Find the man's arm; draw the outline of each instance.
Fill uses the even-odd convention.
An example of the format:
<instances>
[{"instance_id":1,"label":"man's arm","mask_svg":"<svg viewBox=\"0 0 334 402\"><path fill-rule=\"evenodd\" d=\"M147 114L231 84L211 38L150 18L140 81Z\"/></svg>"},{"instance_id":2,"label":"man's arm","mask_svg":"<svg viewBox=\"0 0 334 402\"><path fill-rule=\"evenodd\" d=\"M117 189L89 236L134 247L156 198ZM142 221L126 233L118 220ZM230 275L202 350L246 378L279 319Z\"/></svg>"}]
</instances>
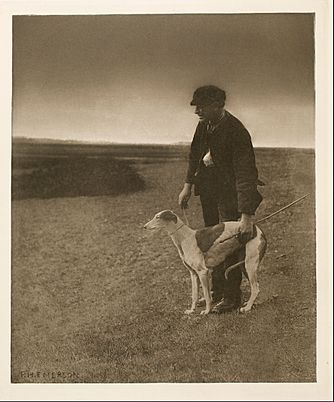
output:
<instances>
[{"instance_id":1,"label":"man's arm","mask_svg":"<svg viewBox=\"0 0 334 402\"><path fill-rule=\"evenodd\" d=\"M233 167L235 175L237 193L238 203L238 209L241 214L240 226L241 240L244 244L251 239L253 235L253 216L258 206L262 200L262 198L257 189L258 172L256 167L254 151L250 136L246 129L242 129L235 137L233 149Z\"/></svg>"},{"instance_id":2,"label":"man's arm","mask_svg":"<svg viewBox=\"0 0 334 402\"><path fill-rule=\"evenodd\" d=\"M190 151L188 157L188 166L185 183L193 184L196 171L197 171L200 157L200 124L198 124L190 147Z\"/></svg>"},{"instance_id":3,"label":"man's arm","mask_svg":"<svg viewBox=\"0 0 334 402\"><path fill-rule=\"evenodd\" d=\"M245 215L244 221L247 221L247 216L254 215L257 208L262 200L262 197L257 189L258 172L256 167L254 151L250 136L248 132L245 128L242 128L234 135L232 160L236 183L238 209L240 213Z\"/></svg>"},{"instance_id":4,"label":"man's arm","mask_svg":"<svg viewBox=\"0 0 334 402\"><path fill-rule=\"evenodd\" d=\"M200 140L199 125L198 125L191 144L188 160L188 166L185 183L181 192L179 195L179 204L181 208L188 208L188 202L191 196L191 192L194 182L195 174L197 170L199 161L200 147Z\"/></svg>"}]
</instances>

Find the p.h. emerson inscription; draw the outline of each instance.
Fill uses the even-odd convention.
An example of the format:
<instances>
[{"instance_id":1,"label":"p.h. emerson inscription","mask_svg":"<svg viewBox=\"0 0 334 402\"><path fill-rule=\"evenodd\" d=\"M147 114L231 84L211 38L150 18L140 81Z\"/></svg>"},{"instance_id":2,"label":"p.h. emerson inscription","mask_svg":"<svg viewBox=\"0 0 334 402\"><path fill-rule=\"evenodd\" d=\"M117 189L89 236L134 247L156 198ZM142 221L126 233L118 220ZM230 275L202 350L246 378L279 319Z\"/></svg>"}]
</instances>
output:
<instances>
[{"instance_id":1,"label":"p.h. emerson inscription","mask_svg":"<svg viewBox=\"0 0 334 402\"><path fill-rule=\"evenodd\" d=\"M26 381L33 380L42 380L48 382L48 381L52 382L62 380L66 380L70 381L77 380L80 378L79 373L75 372L71 372L58 370L54 371L43 371L33 370L35 371L29 370L20 370L20 375L19 373L20 378L24 381L25 379Z\"/></svg>"}]
</instances>

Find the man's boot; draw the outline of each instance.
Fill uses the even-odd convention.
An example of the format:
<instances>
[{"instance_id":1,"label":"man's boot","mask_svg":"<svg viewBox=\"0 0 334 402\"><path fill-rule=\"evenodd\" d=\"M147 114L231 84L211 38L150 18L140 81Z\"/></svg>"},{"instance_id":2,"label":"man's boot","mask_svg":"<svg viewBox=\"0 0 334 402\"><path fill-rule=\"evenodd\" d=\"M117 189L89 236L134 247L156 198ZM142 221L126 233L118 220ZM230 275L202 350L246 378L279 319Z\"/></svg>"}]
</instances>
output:
<instances>
[{"instance_id":1,"label":"man's boot","mask_svg":"<svg viewBox=\"0 0 334 402\"><path fill-rule=\"evenodd\" d=\"M213 269L213 271L211 275L212 281L212 299L213 303L217 303L222 299L224 291L224 266L220 265Z\"/></svg>"},{"instance_id":2,"label":"man's boot","mask_svg":"<svg viewBox=\"0 0 334 402\"><path fill-rule=\"evenodd\" d=\"M225 276L223 274L223 281L224 297L212 310L213 313L223 313L230 312L239 308L241 304L241 292L240 288L242 277L242 270L238 267L229 272L228 279L225 279ZM226 260L225 267L222 271L225 275L225 270L230 266L238 262L239 258L237 253Z\"/></svg>"}]
</instances>

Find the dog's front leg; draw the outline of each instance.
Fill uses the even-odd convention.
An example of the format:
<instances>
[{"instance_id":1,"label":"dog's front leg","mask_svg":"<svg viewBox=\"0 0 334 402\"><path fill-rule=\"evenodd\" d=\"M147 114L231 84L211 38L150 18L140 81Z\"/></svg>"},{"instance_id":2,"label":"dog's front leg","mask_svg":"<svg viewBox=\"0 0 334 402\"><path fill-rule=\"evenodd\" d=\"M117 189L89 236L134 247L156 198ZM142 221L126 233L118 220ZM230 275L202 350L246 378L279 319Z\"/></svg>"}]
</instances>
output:
<instances>
[{"instance_id":1,"label":"dog's front leg","mask_svg":"<svg viewBox=\"0 0 334 402\"><path fill-rule=\"evenodd\" d=\"M201 314L207 314L211 311L212 303L212 299L210 285L210 278L209 271L207 270L205 271L200 271L199 273L199 277L202 287L203 291L203 295L206 302L206 306L205 310L201 310Z\"/></svg>"},{"instance_id":2,"label":"dog's front leg","mask_svg":"<svg viewBox=\"0 0 334 402\"><path fill-rule=\"evenodd\" d=\"M191 307L190 309L185 311L185 314L192 314L195 310L198 301L199 295L199 288L198 277L196 273L191 270L190 271L192 287L192 302Z\"/></svg>"}]
</instances>

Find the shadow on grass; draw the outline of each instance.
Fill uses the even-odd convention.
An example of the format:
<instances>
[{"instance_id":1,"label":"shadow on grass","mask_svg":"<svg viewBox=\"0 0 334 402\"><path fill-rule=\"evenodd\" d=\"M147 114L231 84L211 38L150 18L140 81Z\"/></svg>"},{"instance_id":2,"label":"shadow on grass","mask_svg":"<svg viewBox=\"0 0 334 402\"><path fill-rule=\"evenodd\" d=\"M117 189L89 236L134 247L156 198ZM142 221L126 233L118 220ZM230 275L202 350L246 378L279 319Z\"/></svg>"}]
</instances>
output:
<instances>
[{"instance_id":1,"label":"shadow on grass","mask_svg":"<svg viewBox=\"0 0 334 402\"><path fill-rule=\"evenodd\" d=\"M115 195L133 192L145 189L145 183L143 179L136 171L129 161L119 160L111 158L99 158L75 157L72 156L68 158L56 158L25 161L20 167L18 161L13 161L13 168L21 167L22 172L18 175L13 174L12 185L12 200L35 198L41 198L43 199L61 197L94 196L105 195ZM29 166L29 172L25 171Z\"/></svg>"}]
</instances>

